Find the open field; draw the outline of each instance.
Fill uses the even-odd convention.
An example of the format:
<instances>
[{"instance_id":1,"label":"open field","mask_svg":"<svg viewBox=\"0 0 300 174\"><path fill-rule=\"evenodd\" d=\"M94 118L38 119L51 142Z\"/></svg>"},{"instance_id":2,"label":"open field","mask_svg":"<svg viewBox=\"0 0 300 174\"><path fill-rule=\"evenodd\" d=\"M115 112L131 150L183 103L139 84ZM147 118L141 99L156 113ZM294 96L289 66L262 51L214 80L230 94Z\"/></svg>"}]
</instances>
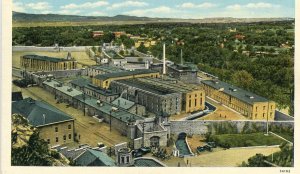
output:
<instances>
[{"instance_id":1,"label":"open field","mask_svg":"<svg viewBox=\"0 0 300 174\"><path fill-rule=\"evenodd\" d=\"M61 52L52 52L36 51L26 52L28 51L22 52L17 52L13 51L12 54L12 66L18 68L20 68L20 56L22 56L28 54L33 54L45 56L61 58L66 58L68 53L68 52L65 51ZM87 66L96 64L96 62L90 59L88 55L84 52L71 52L71 56L75 58L78 62L78 68L81 68L83 64L84 65L88 65Z\"/></svg>"},{"instance_id":2,"label":"open field","mask_svg":"<svg viewBox=\"0 0 300 174\"><path fill-rule=\"evenodd\" d=\"M256 154L260 153L267 156L273 153L280 151L280 147L255 147L251 148L237 148L224 150L209 152L211 153L204 153L194 157L188 157L184 158L185 164L188 160L192 167L194 166L201 167L232 167L239 166L243 161L247 161L248 159Z\"/></svg>"},{"instance_id":3,"label":"open field","mask_svg":"<svg viewBox=\"0 0 300 174\"><path fill-rule=\"evenodd\" d=\"M285 141L271 134L267 135L269 136L264 135L264 133L252 133L250 134L226 134L212 135L210 139L210 141L213 141L220 145L224 145L228 144L231 147L238 147L257 146L262 146L279 145Z\"/></svg>"},{"instance_id":4,"label":"open field","mask_svg":"<svg viewBox=\"0 0 300 174\"><path fill-rule=\"evenodd\" d=\"M75 120L75 132L81 136L79 144L84 144L86 143L92 146L96 146L98 142L103 142L105 145L110 146L120 143L130 141L127 137L122 136L118 131L114 129L110 132L109 129L109 125L105 123L99 123L93 118L89 116L83 116L83 111L70 107L67 108L65 103L61 103L57 104L54 98L54 96L45 90L39 87L31 87L29 88L21 88L22 93L24 98L27 97L31 97L34 99L41 100L47 103L72 116ZM13 85L13 89L18 89L18 88Z\"/></svg>"},{"instance_id":5,"label":"open field","mask_svg":"<svg viewBox=\"0 0 300 174\"><path fill-rule=\"evenodd\" d=\"M196 120L247 120L247 118L240 114L231 110L224 106L216 102L211 100L206 97L206 101L210 103L216 107L217 108L214 112L202 117L201 117Z\"/></svg>"}]
</instances>

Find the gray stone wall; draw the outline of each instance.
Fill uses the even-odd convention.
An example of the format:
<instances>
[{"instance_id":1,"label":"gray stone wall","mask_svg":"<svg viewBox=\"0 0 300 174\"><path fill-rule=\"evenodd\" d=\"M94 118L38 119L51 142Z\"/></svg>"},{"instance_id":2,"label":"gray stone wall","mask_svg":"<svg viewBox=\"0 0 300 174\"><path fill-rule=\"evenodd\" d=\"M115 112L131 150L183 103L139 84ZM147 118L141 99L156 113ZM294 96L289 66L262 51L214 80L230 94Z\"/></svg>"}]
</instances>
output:
<instances>
[{"instance_id":1,"label":"gray stone wall","mask_svg":"<svg viewBox=\"0 0 300 174\"><path fill-rule=\"evenodd\" d=\"M172 134L178 134L182 132L189 134L205 135L206 133L210 132L212 133L221 132L225 133L226 131L231 132L239 133L243 132L260 131L266 131L267 122L265 121L252 121L248 120L244 121L204 121L201 120L197 121L171 121L170 124L170 130ZM294 127L294 122L290 121L274 121L272 122L268 122L269 126L275 125L283 127Z\"/></svg>"}]
</instances>

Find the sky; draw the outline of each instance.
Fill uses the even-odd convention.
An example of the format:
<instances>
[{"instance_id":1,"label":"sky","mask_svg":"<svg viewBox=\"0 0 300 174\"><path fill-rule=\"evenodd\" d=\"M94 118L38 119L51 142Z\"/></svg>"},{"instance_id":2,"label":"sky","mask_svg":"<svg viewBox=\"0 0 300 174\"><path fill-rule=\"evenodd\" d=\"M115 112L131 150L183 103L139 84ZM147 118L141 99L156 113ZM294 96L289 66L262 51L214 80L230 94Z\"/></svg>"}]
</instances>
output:
<instances>
[{"instance_id":1,"label":"sky","mask_svg":"<svg viewBox=\"0 0 300 174\"><path fill-rule=\"evenodd\" d=\"M57 14L75 15L90 16L104 16L129 15L143 17L159 17L174 18L197 19L213 17L225 17L248 18L292 17L293 19L295 16L295 0L47 0L13 0L13 11L38 14L50 14L48 13Z\"/></svg>"}]
</instances>

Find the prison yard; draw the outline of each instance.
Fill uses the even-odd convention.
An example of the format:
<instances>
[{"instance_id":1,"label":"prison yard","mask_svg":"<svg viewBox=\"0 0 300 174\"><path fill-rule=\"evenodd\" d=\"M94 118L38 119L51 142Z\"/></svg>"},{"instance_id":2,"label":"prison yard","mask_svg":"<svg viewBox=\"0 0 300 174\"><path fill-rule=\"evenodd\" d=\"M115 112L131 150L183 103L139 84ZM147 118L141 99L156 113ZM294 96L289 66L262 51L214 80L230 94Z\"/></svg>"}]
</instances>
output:
<instances>
[{"instance_id":1,"label":"prison yard","mask_svg":"<svg viewBox=\"0 0 300 174\"><path fill-rule=\"evenodd\" d=\"M267 22L259 23L198 24L186 23L135 23L131 25L89 25L61 23L53 28L55 22L42 27L26 28L23 23L14 23L13 34L13 51L12 111L14 119L24 119L21 125L14 125L13 136L25 125L35 127L38 133L38 139L49 151L49 155L59 160L59 155L71 162L63 165L78 166L159 167L193 167L256 166L251 162L262 159L265 165L286 167L292 164L292 150L294 139L293 98L293 52L294 46L293 29L294 25L293 21L280 21L271 23ZM26 140L15 142L22 148L26 148ZM37 36L35 40L30 39L25 42L22 36ZM286 107L289 114L278 111ZM50 37L42 37L46 30ZM31 26L39 23L27 23ZM33 131L29 136L36 136ZM276 158L270 160L273 154Z\"/></svg>"},{"instance_id":2,"label":"prison yard","mask_svg":"<svg viewBox=\"0 0 300 174\"><path fill-rule=\"evenodd\" d=\"M68 52L64 51L59 51L61 52L55 51L13 51L12 54L12 67L16 68L20 68L20 57L26 55L36 55L53 57L58 58L66 58L68 54ZM75 58L75 59L78 63L78 68L94 65L96 64L95 61L91 60L86 52L82 51L83 52L72 52L71 56Z\"/></svg>"}]
</instances>

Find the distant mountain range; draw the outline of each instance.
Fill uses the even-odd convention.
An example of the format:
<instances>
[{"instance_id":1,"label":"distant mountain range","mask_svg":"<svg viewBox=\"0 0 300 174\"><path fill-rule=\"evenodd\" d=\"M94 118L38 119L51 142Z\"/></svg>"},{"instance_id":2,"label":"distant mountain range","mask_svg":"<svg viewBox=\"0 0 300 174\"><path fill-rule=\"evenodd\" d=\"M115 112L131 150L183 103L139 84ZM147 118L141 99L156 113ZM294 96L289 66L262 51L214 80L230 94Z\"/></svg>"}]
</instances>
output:
<instances>
[{"instance_id":1,"label":"distant mountain range","mask_svg":"<svg viewBox=\"0 0 300 174\"><path fill-rule=\"evenodd\" d=\"M160 18L140 17L124 15L117 15L112 17L106 16L87 16L71 15L49 14L34 14L15 12L13 10L13 14L12 18L14 22L77 22L86 21L84 22L95 21L99 22L102 21L134 21L163 22L161 21L170 22L180 22L203 23L219 23L242 22L250 22L273 21L279 21L294 20L294 18L237 18L225 17L215 18L193 19L189 19L167 18Z\"/></svg>"}]
</instances>

